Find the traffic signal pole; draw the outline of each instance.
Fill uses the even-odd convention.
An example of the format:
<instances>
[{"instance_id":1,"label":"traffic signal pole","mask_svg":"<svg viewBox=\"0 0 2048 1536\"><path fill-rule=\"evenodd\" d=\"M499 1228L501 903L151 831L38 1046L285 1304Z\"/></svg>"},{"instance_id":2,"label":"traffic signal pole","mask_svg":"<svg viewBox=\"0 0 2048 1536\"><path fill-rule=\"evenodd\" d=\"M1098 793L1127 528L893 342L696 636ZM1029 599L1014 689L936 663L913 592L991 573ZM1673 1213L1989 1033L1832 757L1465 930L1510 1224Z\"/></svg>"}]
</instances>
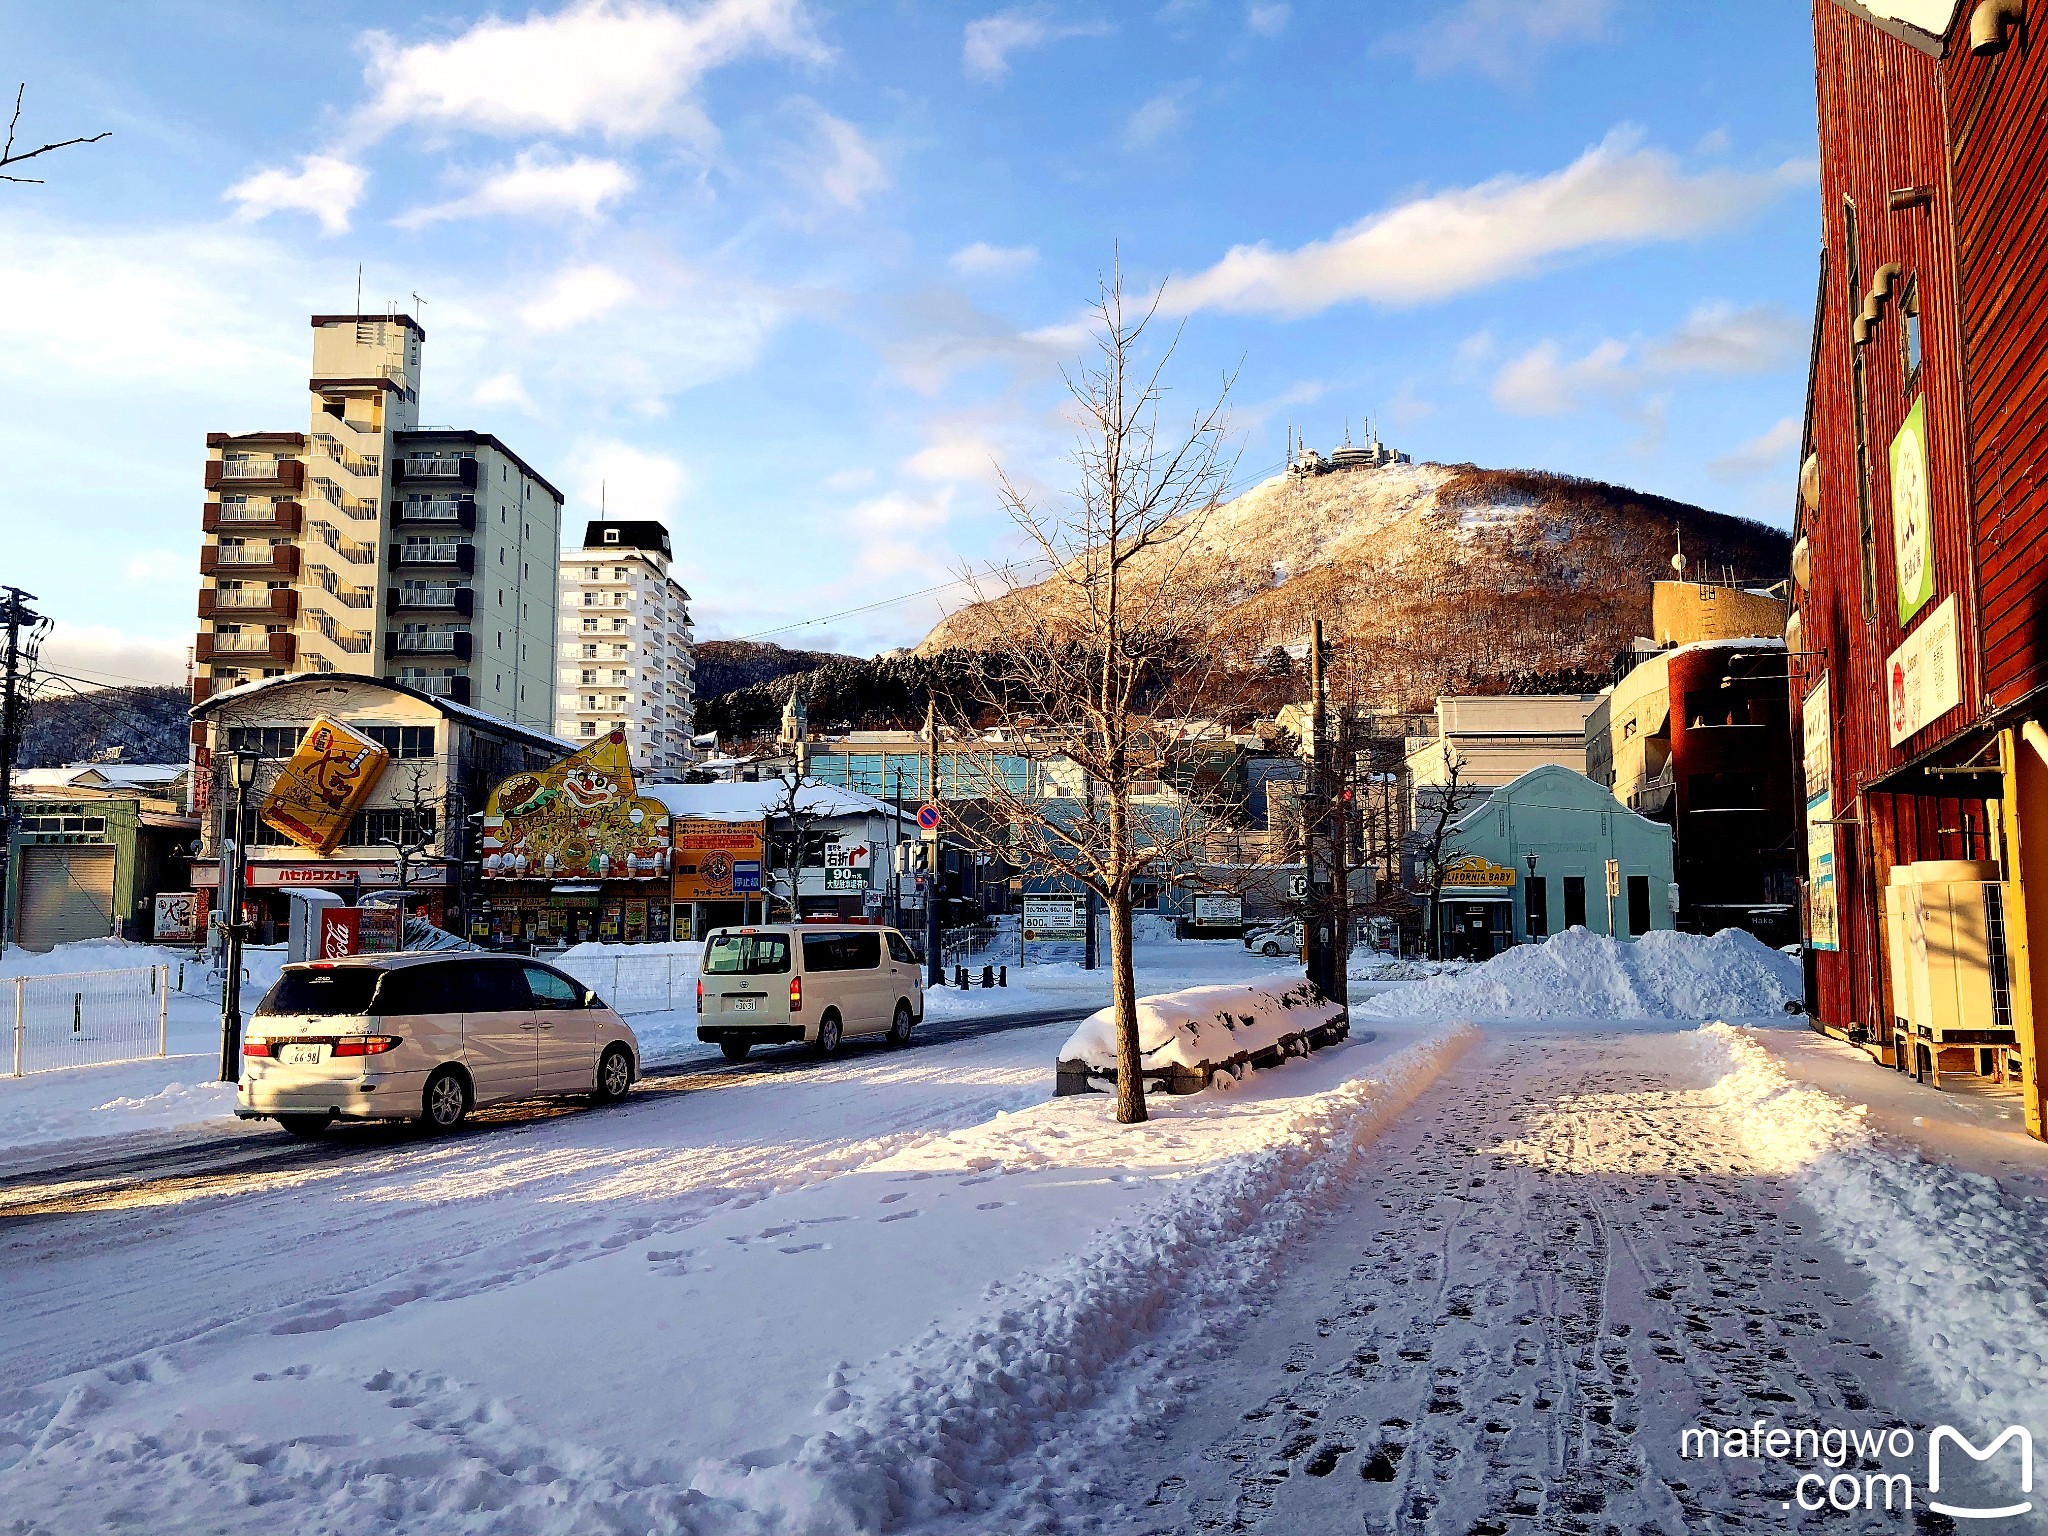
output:
<instances>
[{"instance_id":1,"label":"traffic signal pole","mask_svg":"<svg viewBox=\"0 0 2048 1536\"><path fill-rule=\"evenodd\" d=\"M940 830L934 827L923 833L928 857L926 874L925 915L927 985L933 987L943 986L939 906L942 870ZM926 803L935 806L939 805L938 740L934 700L928 700L926 726L926 760L928 791Z\"/></svg>"}]
</instances>

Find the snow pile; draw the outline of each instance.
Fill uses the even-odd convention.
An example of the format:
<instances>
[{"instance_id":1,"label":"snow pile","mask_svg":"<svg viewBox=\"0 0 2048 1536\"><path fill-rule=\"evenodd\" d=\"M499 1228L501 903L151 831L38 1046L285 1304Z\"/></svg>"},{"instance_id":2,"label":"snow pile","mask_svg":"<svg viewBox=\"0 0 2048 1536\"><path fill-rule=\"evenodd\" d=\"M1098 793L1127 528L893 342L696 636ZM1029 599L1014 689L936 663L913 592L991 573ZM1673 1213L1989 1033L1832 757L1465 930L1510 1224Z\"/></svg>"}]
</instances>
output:
<instances>
[{"instance_id":1,"label":"snow pile","mask_svg":"<svg viewBox=\"0 0 2048 1536\"><path fill-rule=\"evenodd\" d=\"M1353 1016L1488 1019L1698 1019L1776 1016L1802 992L1799 962L1770 948L1745 931L1730 929L1709 937L1670 931L1653 932L1633 941L1620 941L1576 926L1540 944L1518 946L1464 972L1413 983L1355 1008Z\"/></svg>"},{"instance_id":2,"label":"snow pile","mask_svg":"<svg viewBox=\"0 0 2048 1536\"><path fill-rule=\"evenodd\" d=\"M194 951L132 942L111 937L63 943L46 952L32 952L11 944L0 959L0 978L73 974L97 971L143 969L161 965L171 967L174 977L179 966L190 966L194 959Z\"/></svg>"},{"instance_id":3,"label":"snow pile","mask_svg":"<svg viewBox=\"0 0 2048 1536\"><path fill-rule=\"evenodd\" d=\"M1404 982L1428 979L1442 974L1459 974L1471 968L1471 962L1461 960L1435 961L1414 957L1402 958L1377 953L1354 959L1348 972L1350 979L1386 982Z\"/></svg>"},{"instance_id":4,"label":"snow pile","mask_svg":"<svg viewBox=\"0 0 2048 1536\"><path fill-rule=\"evenodd\" d=\"M1132 1435L1155 1426L1176 1394L1176 1362L1221 1346L1251 1315L1279 1257L1350 1189L1363 1151L1470 1043L1476 1032L1456 1025L1401 1050L1374 1073L1245 1117L1243 1150L1175 1181L1133 1221L1113 1225L1073 1256L1047 1269L988 1289L988 1309L957 1324L934 1326L897 1356L894 1383L856 1398L839 1387L820 1407L836 1420L780 1466L753 1461L700 1472L695 1488L757 1512L761 1528L780 1531L877 1531L998 1504L1018 1515L1044 1510L1072 1476L1043 1466L1013 1486L1018 1459L1043 1447L1061 1418L1115 1396L1107 1411L1080 1429L1103 1443L1065 1451L1098 1466ZM1107 1105L1091 1112L1107 1123Z\"/></svg>"},{"instance_id":5,"label":"snow pile","mask_svg":"<svg viewBox=\"0 0 2048 1536\"><path fill-rule=\"evenodd\" d=\"M1304 1033L1343 1017L1343 1006L1324 999L1303 979L1198 987L1136 1000L1140 1059L1145 1068L1227 1063L1272 1048L1283 1038ZM1095 1069L1112 1069L1118 1064L1114 1008L1103 1008L1085 1019L1058 1054L1059 1061L1082 1060Z\"/></svg>"},{"instance_id":6,"label":"snow pile","mask_svg":"<svg viewBox=\"0 0 2048 1536\"><path fill-rule=\"evenodd\" d=\"M8 1151L148 1131L162 1131L210 1123L221 1129L234 1125L236 1086L216 1081L214 1058L187 1056L39 1074L19 1080L0 1078L0 1150Z\"/></svg>"},{"instance_id":7,"label":"snow pile","mask_svg":"<svg viewBox=\"0 0 2048 1536\"><path fill-rule=\"evenodd\" d=\"M1963 1425L2048 1424L2048 1200L2005 1195L1994 1180L1976 1172L1935 1164L1880 1139L1865 1123L1865 1107L1791 1081L1768 1052L1723 1023L1701 1030L1698 1047L1705 1067L1718 1079L1712 1089L1754 1152L1791 1175L1801 1196L1818 1211L1831 1242L1868 1274L1873 1299L1901 1328Z\"/></svg>"},{"instance_id":8,"label":"snow pile","mask_svg":"<svg viewBox=\"0 0 2048 1536\"><path fill-rule=\"evenodd\" d=\"M674 941L633 943L583 942L569 947L556 958L556 963L584 960L608 960L624 958L682 957L690 960L693 971L698 963L704 946L701 941L678 940Z\"/></svg>"}]
</instances>

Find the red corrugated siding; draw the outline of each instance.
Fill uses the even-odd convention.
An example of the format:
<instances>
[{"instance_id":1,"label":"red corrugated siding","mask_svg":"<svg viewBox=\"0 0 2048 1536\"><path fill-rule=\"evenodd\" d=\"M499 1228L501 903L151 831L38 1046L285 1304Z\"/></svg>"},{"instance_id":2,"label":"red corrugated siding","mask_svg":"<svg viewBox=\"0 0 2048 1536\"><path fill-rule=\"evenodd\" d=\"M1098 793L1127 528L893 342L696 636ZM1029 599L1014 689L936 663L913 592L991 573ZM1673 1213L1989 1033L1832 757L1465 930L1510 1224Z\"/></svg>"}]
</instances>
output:
<instances>
[{"instance_id":1,"label":"red corrugated siding","mask_svg":"<svg viewBox=\"0 0 2048 1536\"><path fill-rule=\"evenodd\" d=\"M1957 48L1946 62L1961 300L1979 523L1984 684L1993 708L2008 707L2048 681L2048 485L2043 481L2042 417L2048 404L2048 42L2036 36L2037 21L2003 54L1980 60Z\"/></svg>"}]
</instances>

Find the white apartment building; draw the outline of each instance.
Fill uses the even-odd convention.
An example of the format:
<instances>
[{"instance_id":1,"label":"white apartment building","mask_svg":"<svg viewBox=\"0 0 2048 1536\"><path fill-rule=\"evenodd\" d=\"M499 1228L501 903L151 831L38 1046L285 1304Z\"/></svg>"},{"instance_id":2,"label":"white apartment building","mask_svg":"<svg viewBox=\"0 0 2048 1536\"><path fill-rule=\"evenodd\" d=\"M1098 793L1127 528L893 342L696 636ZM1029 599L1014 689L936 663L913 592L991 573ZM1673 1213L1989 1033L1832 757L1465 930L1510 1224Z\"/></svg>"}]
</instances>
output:
<instances>
[{"instance_id":1,"label":"white apartment building","mask_svg":"<svg viewBox=\"0 0 2048 1536\"><path fill-rule=\"evenodd\" d=\"M553 717L550 667L556 624L555 553L559 546L563 495L488 433L418 426L422 328L409 315L314 316L309 431L208 434L194 703L239 684L300 671L379 676L522 725L546 728Z\"/></svg>"},{"instance_id":2,"label":"white apartment building","mask_svg":"<svg viewBox=\"0 0 2048 1536\"><path fill-rule=\"evenodd\" d=\"M694 763L694 638L687 591L669 574L672 550L666 527L657 521L590 521L582 548L563 551L560 557L560 635L554 729L558 736L587 741L615 730L624 730L634 767L656 774L680 773Z\"/></svg>"}]
</instances>

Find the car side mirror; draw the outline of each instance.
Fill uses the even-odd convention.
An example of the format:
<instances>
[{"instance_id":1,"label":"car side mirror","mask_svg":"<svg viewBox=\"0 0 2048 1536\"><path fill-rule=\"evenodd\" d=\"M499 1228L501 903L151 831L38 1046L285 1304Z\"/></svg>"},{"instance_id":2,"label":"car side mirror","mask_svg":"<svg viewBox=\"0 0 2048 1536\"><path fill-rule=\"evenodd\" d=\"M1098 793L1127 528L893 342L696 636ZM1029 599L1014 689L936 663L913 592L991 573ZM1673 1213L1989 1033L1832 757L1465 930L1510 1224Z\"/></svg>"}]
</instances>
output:
<instances>
[{"instance_id":1,"label":"car side mirror","mask_svg":"<svg viewBox=\"0 0 2048 1536\"><path fill-rule=\"evenodd\" d=\"M586 989L583 995L583 1006L588 1009L600 1008L604 1005L594 990Z\"/></svg>"}]
</instances>

